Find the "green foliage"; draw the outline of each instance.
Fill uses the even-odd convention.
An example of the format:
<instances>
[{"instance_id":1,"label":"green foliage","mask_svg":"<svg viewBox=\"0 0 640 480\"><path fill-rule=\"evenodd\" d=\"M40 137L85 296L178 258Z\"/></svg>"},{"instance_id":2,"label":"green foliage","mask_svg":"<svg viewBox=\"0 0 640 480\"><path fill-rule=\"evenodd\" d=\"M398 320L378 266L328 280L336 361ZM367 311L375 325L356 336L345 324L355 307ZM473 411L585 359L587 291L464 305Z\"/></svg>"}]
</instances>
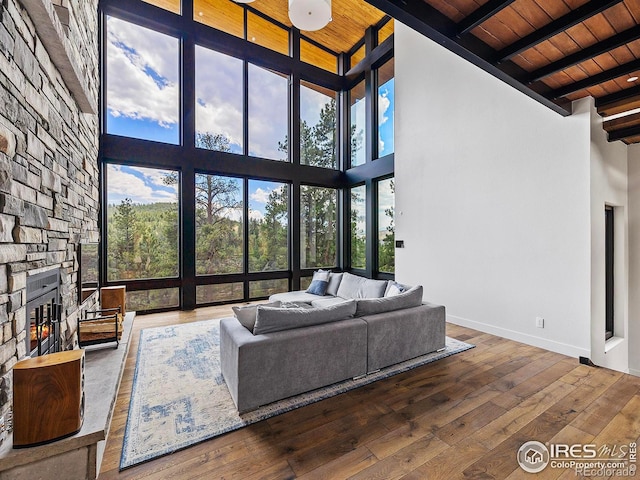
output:
<instances>
[{"instance_id":1,"label":"green foliage","mask_svg":"<svg viewBox=\"0 0 640 480\"><path fill-rule=\"evenodd\" d=\"M351 268L366 268L366 231L361 230L366 220L365 187L360 187L355 187L351 189L351 206L350 219L351 241L350 247L351 249Z\"/></svg>"},{"instance_id":2,"label":"green foliage","mask_svg":"<svg viewBox=\"0 0 640 480\"><path fill-rule=\"evenodd\" d=\"M243 259L242 252L243 246L242 201L242 184L240 180L227 177L199 174L196 178L196 264L197 274L218 274L239 273L243 272Z\"/></svg>"},{"instance_id":3,"label":"green foliage","mask_svg":"<svg viewBox=\"0 0 640 480\"><path fill-rule=\"evenodd\" d=\"M337 194L336 190L329 188L302 186L301 191L301 268L331 267L336 265L337 255L336 249L337 245L337 213L336 209L337 199Z\"/></svg>"},{"instance_id":4,"label":"green foliage","mask_svg":"<svg viewBox=\"0 0 640 480\"><path fill-rule=\"evenodd\" d=\"M337 142L336 121L336 103L334 98L321 109L319 122L314 126L309 126L306 121L302 121L300 127L301 142L300 159L301 164L309 165L327 168L337 168L336 155Z\"/></svg>"},{"instance_id":5,"label":"green foliage","mask_svg":"<svg viewBox=\"0 0 640 480\"><path fill-rule=\"evenodd\" d=\"M395 273L395 236L394 213L394 206L393 204L384 209L384 215L390 219L390 223L386 228L385 235L380 239L378 256L379 260L379 271L389 273ZM395 195L395 183L393 179L390 179L390 192Z\"/></svg>"},{"instance_id":6,"label":"green foliage","mask_svg":"<svg viewBox=\"0 0 640 480\"><path fill-rule=\"evenodd\" d=\"M288 188L284 187L271 190L266 206L264 219L250 219L249 226L249 268L250 272L288 270Z\"/></svg>"},{"instance_id":7,"label":"green foliage","mask_svg":"<svg viewBox=\"0 0 640 480\"><path fill-rule=\"evenodd\" d=\"M107 245L108 280L113 280L178 277L178 233L177 220L178 216L177 203L157 203L145 205L133 204L131 199L126 198L117 206L107 205L108 224Z\"/></svg>"}]
</instances>

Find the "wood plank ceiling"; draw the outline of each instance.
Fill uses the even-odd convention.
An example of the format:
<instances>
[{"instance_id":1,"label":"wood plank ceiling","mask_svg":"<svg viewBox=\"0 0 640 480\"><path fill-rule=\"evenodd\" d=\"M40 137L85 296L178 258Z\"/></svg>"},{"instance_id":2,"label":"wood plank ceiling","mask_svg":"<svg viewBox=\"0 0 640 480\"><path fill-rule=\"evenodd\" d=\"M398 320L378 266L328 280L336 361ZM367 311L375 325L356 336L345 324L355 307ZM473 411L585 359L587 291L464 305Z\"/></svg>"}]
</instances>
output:
<instances>
[{"instance_id":1,"label":"wood plank ceiling","mask_svg":"<svg viewBox=\"0 0 640 480\"><path fill-rule=\"evenodd\" d=\"M326 47L336 53L348 52L357 43L363 38L367 28L378 23L385 17L384 13L362 0L332 0L332 20L326 27L314 32L303 32L304 36ZM192 0L195 20L235 35L242 36L242 4L227 0ZM257 0L245 5L249 10L259 12L288 28L292 26L288 16L288 0ZM142 0L146 2L177 14L181 12L181 0ZM265 37L278 35L277 27L272 24L264 24L264 30L256 33ZM269 43L268 39L263 43Z\"/></svg>"},{"instance_id":2,"label":"wood plank ceiling","mask_svg":"<svg viewBox=\"0 0 640 480\"><path fill-rule=\"evenodd\" d=\"M609 136L609 141L621 140L627 144L640 143L640 113L632 112L640 106L640 28L640 0L370 0L366 1L436 41L563 115L571 114L571 101L590 95L595 98L598 111L604 118L603 125ZM607 119L606 117L632 111L622 118Z\"/></svg>"}]
</instances>

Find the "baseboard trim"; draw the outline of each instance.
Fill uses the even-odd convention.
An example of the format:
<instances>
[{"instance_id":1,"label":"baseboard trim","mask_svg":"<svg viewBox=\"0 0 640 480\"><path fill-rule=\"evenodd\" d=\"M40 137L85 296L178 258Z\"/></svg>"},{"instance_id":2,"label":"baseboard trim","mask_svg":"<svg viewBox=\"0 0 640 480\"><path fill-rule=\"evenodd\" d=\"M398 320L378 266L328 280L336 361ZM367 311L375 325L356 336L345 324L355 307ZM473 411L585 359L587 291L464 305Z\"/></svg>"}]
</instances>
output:
<instances>
[{"instance_id":1,"label":"baseboard trim","mask_svg":"<svg viewBox=\"0 0 640 480\"><path fill-rule=\"evenodd\" d=\"M640 370L632 369L630 367L629 372L629 374L640 377Z\"/></svg>"},{"instance_id":2,"label":"baseboard trim","mask_svg":"<svg viewBox=\"0 0 640 480\"><path fill-rule=\"evenodd\" d=\"M544 349L576 358L583 356L589 358L591 353L589 350L535 336L512 330L452 315L447 315L447 321L454 324L484 332Z\"/></svg>"}]
</instances>

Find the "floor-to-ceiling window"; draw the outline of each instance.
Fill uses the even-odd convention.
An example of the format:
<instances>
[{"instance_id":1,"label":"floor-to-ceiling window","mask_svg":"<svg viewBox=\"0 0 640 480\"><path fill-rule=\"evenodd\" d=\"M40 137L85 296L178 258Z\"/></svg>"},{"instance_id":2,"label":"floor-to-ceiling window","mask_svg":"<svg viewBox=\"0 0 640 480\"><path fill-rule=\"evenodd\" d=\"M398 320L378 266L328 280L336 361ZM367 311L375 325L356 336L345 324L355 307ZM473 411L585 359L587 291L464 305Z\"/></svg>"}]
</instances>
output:
<instances>
[{"instance_id":1,"label":"floor-to-ceiling window","mask_svg":"<svg viewBox=\"0 0 640 480\"><path fill-rule=\"evenodd\" d=\"M134 0L126 2L102 0L100 4L104 27L101 156L104 192L103 284L126 284L129 300L139 312L263 298L275 292L304 287L315 268L353 269L370 276L393 274L386 242L371 237L377 225L388 222L372 213L378 204L388 210L388 194L380 194L393 171L393 96L392 23L385 18L368 30L376 42L360 40L344 51L334 51L318 42L320 37L298 31L250 7L223 0ZM357 260L345 254L353 238L366 247L359 250ZM358 208L358 229L354 236L350 226L351 209ZM135 227L128 237L120 231L126 215ZM355 185L362 189L362 203L351 201ZM366 170L375 159L375 169Z\"/></svg>"},{"instance_id":2,"label":"floor-to-ceiling window","mask_svg":"<svg viewBox=\"0 0 640 480\"><path fill-rule=\"evenodd\" d=\"M370 29L361 44L355 45L350 54L350 77L348 111L349 125L347 150L349 154L347 177L349 181L348 220L344 226L350 233L344 237L347 242L344 247L349 253L347 267L371 277L390 278L395 273L394 208L395 185L390 177L394 169L395 142L394 138L395 94L394 61L391 52L385 50L393 31L393 19L375 29ZM364 61L375 50L384 52L374 63Z\"/></svg>"}]
</instances>

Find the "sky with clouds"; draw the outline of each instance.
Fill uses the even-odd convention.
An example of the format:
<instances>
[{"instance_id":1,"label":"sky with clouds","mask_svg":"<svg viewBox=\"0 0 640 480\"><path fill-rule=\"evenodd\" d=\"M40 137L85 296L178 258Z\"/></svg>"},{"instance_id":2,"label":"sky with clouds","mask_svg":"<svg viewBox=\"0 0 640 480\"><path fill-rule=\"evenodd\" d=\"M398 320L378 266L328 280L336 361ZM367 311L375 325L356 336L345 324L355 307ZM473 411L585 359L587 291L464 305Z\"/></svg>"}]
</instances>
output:
<instances>
[{"instance_id":1,"label":"sky with clouds","mask_svg":"<svg viewBox=\"0 0 640 480\"><path fill-rule=\"evenodd\" d=\"M179 144L179 39L108 16L107 24L107 132L114 134L175 144ZM230 139L231 152L239 153L243 152L243 106L242 95L243 61L202 47L196 47L196 131L221 133ZM288 128L288 78L265 69L249 64L249 140L248 151L252 155L279 160L286 160L286 154L279 151L278 144L286 139ZM164 185L162 179L165 173L159 170L110 165L108 169L108 185L119 187L109 189L109 204L116 204L125 198L131 198L134 203L176 201L176 187ZM393 151L393 122L394 89L392 79L379 88L379 144L380 156ZM317 124L322 107L331 100L328 96L302 85L301 103L301 118L311 125ZM252 180L249 184L250 208L256 218L264 214L264 205L270 192L282 185ZM354 114L357 125L364 125L364 102L358 102Z\"/></svg>"},{"instance_id":2,"label":"sky with clouds","mask_svg":"<svg viewBox=\"0 0 640 480\"><path fill-rule=\"evenodd\" d=\"M135 204L168 203L178 203L178 185L165 185L164 180L172 171L166 170L142 167L136 167L114 164L109 164L107 168L107 204L112 205L118 205L124 200L128 198ZM265 208L271 193L275 191L280 192L288 185L278 182L273 182L258 180L249 180L249 217L260 221L265 216ZM239 221L242 217L242 210L231 210L226 212L227 217ZM243 196L243 183L241 179L234 179L237 183L237 201L241 201Z\"/></svg>"}]
</instances>

